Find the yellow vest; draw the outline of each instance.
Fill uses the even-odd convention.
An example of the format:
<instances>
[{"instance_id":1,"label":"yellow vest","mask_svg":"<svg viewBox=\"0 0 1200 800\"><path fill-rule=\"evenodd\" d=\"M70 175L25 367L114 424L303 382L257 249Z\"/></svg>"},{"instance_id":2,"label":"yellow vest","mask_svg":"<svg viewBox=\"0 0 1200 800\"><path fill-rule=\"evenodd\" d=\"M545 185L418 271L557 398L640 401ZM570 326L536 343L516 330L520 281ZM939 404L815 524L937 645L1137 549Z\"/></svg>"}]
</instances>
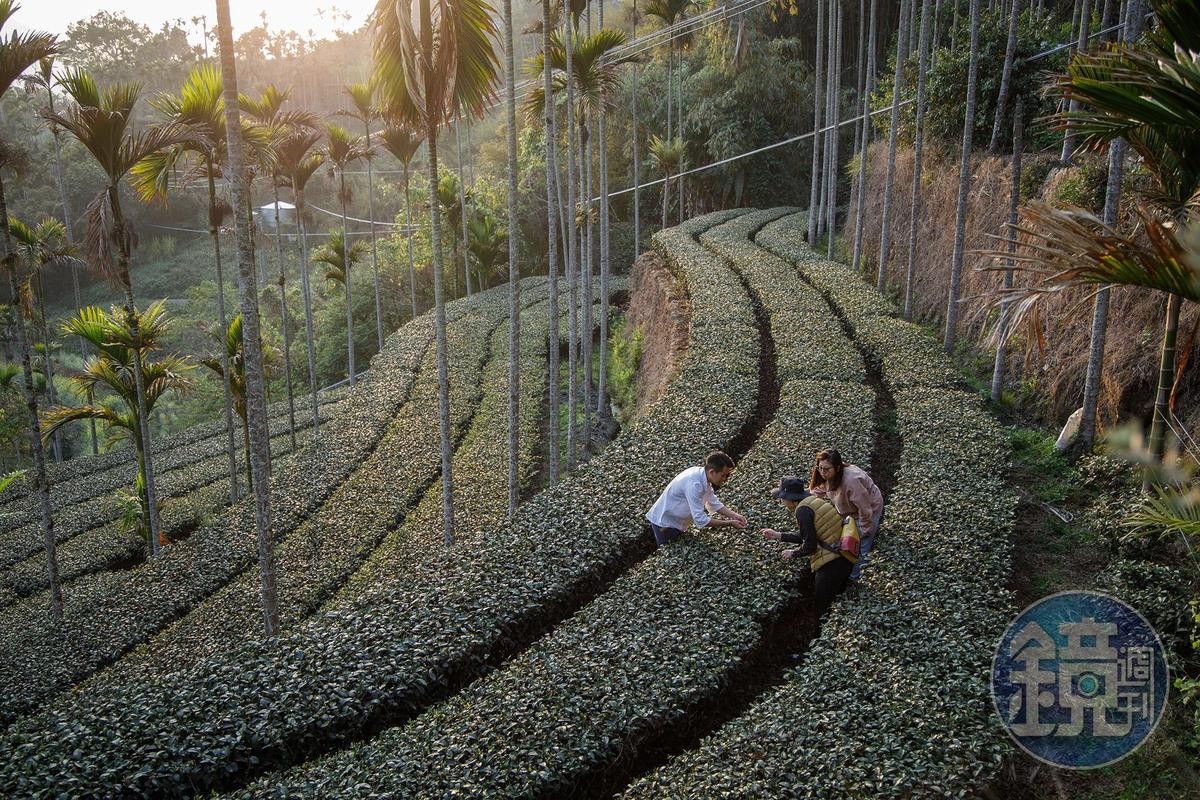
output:
<instances>
[{"instance_id":1,"label":"yellow vest","mask_svg":"<svg viewBox=\"0 0 1200 800\"><path fill-rule=\"evenodd\" d=\"M852 563L857 562L859 538L857 526L853 517L842 518L832 503L825 499L810 495L799 503L797 510L804 507L810 508L814 514L814 525L819 546L810 556L810 569L814 572L840 556L844 557Z\"/></svg>"}]
</instances>

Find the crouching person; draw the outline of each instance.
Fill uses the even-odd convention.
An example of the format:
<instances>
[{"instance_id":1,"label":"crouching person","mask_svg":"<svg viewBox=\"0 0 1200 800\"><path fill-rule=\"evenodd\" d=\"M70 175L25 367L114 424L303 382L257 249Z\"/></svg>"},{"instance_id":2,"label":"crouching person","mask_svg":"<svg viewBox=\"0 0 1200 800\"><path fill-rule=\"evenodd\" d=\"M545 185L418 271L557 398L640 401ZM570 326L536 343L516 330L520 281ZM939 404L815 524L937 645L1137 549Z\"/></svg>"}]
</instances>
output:
<instances>
[{"instance_id":1,"label":"crouching person","mask_svg":"<svg viewBox=\"0 0 1200 800\"><path fill-rule=\"evenodd\" d=\"M765 539L801 544L798 548L784 550L780 555L785 558L807 557L814 577L814 599L818 616L822 616L830 607L834 598L846 588L850 574L858 557L859 537L855 520L849 517L843 518L830 501L809 493L803 480L794 476L786 476L780 479L780 485L771 491L772 497L781 502L794 516L799 532L781 532L768 528L761 531Z\"/></svg>"},{"instance_id":2,"label":"crouching person","mask_svg":"<svg viewBox=\"0 0 1200 800\"><path fill-rule=\"evenodd\" d=\"M744 530L748 522L745 517L723 505L714 492L723 486L733 472L734 463L731 457L719 450L708 455L703 465L689 468L680 473L669 483L646 516L654 534L657 545L661 546L675 540L694 523L697 528L733 527Z\"/></svg>"}]
</instances>

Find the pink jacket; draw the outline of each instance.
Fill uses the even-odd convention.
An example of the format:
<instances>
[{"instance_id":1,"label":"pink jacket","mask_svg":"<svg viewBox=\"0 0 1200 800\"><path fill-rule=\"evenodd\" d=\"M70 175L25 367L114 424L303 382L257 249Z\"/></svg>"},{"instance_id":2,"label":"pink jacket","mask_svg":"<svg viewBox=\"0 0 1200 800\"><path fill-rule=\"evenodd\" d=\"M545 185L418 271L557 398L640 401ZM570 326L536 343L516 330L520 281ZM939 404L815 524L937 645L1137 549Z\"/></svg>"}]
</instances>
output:
<instances>
[{"instance_id":1,"label":"pink jacket","mask_svg":"<svg viewBox=\"0 0 1200 800\"><path fill-rule=\"evenodd\" d=\"M883 507L883 499L880 490L868 474L857 466L845 464L841 484L837 490L825 491L823 487L814 487L812 493L825 496L833 503L840 515L856 517L861 537L873 536L875 532L875 519Z\"/></svg>"}]
</instances>

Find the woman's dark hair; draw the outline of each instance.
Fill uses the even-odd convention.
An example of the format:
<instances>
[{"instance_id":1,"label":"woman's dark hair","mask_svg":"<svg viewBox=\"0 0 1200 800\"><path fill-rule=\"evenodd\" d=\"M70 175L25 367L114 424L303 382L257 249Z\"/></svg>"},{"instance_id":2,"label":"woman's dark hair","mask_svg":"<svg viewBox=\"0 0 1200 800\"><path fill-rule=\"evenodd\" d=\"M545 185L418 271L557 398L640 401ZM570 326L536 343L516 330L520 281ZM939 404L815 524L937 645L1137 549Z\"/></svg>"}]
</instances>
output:
<instances>
[{"instance_id":1,"label":"woman's dark hair","mask_svg":"<svg viewBox=\"0 0 1200 800\"><path fill-rule=\"evenodd\" d=\"M831 491L839 488L842 481L845 465L839 451L833 448L820 449L815 455L813 471L809 484L809 488L816 487L824 487ZM821 461L828 461L834 468L834 475L827 480L820 472L818 467Z\"/></svg>"}]
</instances>

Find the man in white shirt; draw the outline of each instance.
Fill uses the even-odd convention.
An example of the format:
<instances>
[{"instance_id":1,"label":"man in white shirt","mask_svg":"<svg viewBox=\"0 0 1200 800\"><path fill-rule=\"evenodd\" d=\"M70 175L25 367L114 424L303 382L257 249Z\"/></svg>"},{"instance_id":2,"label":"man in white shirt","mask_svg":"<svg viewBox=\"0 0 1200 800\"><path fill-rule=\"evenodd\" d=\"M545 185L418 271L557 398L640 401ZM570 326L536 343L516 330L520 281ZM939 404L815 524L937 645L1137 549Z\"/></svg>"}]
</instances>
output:
<instances>
[{"instance_id":1,"label":"man in white shirt","mask_svg":"<svg viewBox=\"0 0 1200 800\"><path fill-rule=\"evenodd\" d=\"M675 477L664 490L646 516L655 536L656 543L661 546L677 539L693 523L699 528L733 527L744 530L747 525L747 518L723 505L713 491L722 487L733 472L735 462L722 451L714 451L708 455L703 466L688 468Z\"/></svg>"}]
</instances>

